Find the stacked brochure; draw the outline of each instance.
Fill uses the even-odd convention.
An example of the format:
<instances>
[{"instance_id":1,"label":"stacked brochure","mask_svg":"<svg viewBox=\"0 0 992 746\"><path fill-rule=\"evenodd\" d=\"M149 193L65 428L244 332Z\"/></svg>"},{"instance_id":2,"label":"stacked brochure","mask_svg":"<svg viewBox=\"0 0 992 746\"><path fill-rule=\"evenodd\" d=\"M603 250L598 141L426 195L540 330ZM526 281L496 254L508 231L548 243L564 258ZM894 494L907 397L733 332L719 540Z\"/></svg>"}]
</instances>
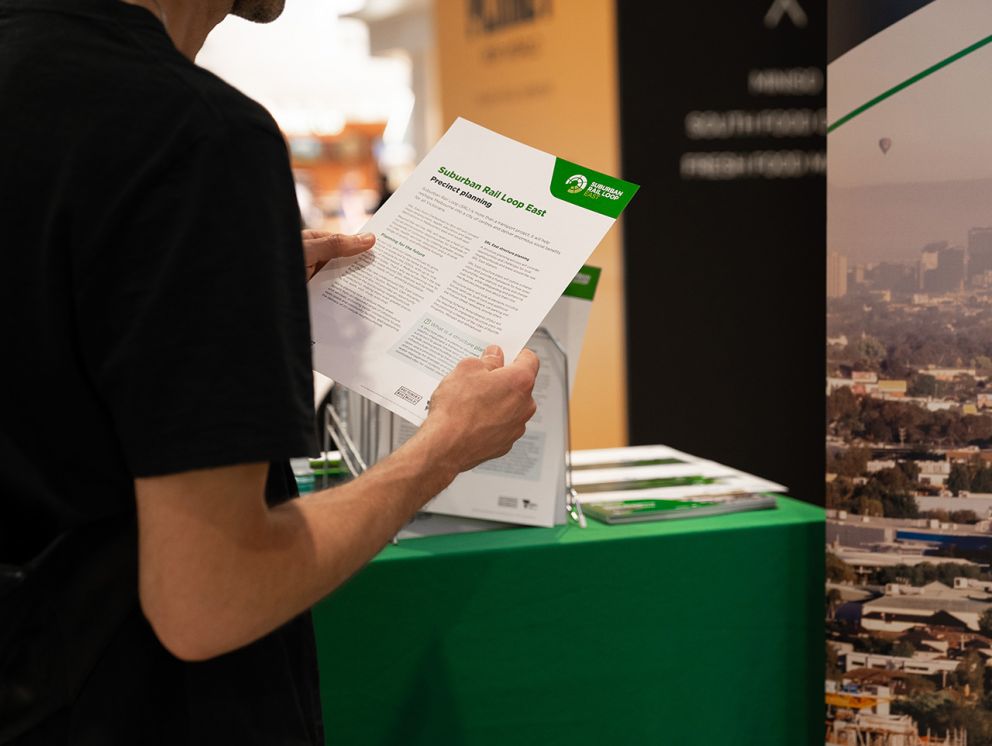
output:
<instances>
[{"instance_id":1,"label":"stacked brochure","mask_svg":"<svg viewBox=\"0 0 992 746\"><path fill-rule=\"evenodd\" d=\"M682 500L676 499L632 499L610 502L583 502L583 510L586 515L608 524L620 524L722 514L772 508L776 505L774 496L742 493Z\"/></svg>"},{"instance_id":2,"label":"stacked brochure","mask_svg":"<svg viewBox=\"0 0 992 746\"><path fill-rule=\"evenodd\" d=\"M646 446L572 452L571 482L584 513L606 523L624 523L719 514L776 507L774 498L765 493L786 492L785 486L664 446Z\"/></svg>"}]
</instances>

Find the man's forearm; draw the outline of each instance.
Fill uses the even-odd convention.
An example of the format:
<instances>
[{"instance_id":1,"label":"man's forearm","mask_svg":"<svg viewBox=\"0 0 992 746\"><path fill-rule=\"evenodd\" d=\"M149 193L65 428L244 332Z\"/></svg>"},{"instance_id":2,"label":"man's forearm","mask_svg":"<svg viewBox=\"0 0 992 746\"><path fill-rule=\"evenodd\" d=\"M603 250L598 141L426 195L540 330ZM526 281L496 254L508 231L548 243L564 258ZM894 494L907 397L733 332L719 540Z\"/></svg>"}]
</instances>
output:
<instances>
[{"instance_id":1,"label":"man's forearm","mask_svg":"<svg viewBox=\"0 0 992 746\"><path fill-rule=\"evenodd\" d=\"M189 659L209 658L240 647L273 630L334 589L373 556L420 506L450 483L458 473L508 452L536 410L532 392L540 362L530 350L524 350L512 364L505 366L501 349L492 345L480 358L462 360L432 394L430 416L411 441L364 475L347 485L269 509L264 499L266 464L246 464L135 480L139 530L139 578L141 605L161 641L176 655Z\"/></svg>"},{"instance_id":2,"label":"man's forearm","mask_svg":"<svg viewBox=\"0 0 992 746\"><path fill-rule=\"evenodd\" d=\"M262 511L257 520L247 521L237 534L219 531L196 541L182 541L186 556L173 554L171 567L142 567L142 584L164 584L148 596L170 598L168 610L145 609L160 638L178 657L201 660L235 649L258 638L295 616L341 584L381 549L425 502L448 485L457 473L444 463L445 452L435 436L421 433L408 444L352 482Z\"/></svg>"}]
</instances>

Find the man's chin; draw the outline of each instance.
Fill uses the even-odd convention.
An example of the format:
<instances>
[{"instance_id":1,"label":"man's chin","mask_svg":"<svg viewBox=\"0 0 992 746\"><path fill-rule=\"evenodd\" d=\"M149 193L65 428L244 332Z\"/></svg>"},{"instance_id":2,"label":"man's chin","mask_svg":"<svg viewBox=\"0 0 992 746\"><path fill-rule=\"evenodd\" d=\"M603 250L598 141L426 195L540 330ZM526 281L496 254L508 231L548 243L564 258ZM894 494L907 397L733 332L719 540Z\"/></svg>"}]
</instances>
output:
<instances>
[{"instance_id":1,"label":"man's chin","mask_svg":"<svg viewBox=\"0 0 992 746\"><path fill-rule=\"evenodd\" d=\"M256 23L270 23L280 16L284 8L285 0L235 0L230 14L232 14Z\"/></svg>"}]
</instances>

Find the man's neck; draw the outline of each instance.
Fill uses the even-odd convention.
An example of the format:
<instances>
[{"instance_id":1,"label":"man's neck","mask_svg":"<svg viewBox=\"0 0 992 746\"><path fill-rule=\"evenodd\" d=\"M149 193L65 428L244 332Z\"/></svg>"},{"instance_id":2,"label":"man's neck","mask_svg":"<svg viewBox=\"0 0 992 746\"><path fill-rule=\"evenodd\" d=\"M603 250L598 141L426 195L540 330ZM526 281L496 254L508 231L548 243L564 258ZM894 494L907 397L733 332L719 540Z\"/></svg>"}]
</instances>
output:
<instances>
[{"instance_id":1,"label":"man's neck","mask_svg":"<svg viewBox=\"0 0 992 746\"><path fill-rule=\"evenodd\" d=\"M177 49L190 60L194 60L210 31L225 18L232 8L234 0L156 0L121 0L127 3L145 8L159 18Z\"/></svg>"}]
</instances>

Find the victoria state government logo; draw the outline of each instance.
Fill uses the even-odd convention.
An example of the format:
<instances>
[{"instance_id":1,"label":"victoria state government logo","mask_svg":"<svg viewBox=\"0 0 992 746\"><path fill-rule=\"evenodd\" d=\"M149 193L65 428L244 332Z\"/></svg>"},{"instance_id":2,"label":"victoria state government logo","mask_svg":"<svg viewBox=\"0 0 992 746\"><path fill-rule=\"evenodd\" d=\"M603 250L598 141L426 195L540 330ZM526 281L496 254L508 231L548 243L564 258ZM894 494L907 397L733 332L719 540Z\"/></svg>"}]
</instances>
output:
<instances>
[{"instance_id":1,"label":"victoria state government logo","mask_svg":"<svg viewBox=\"0 0 992 746\"><path fill-rule=\"evenodd\" d=\"M575 174L567 179L565 183L568 188L567 191L571 194L576 194L583 191L587 187L588 181L584 175L580 174Z\"/></svg>"}]
</instances>

